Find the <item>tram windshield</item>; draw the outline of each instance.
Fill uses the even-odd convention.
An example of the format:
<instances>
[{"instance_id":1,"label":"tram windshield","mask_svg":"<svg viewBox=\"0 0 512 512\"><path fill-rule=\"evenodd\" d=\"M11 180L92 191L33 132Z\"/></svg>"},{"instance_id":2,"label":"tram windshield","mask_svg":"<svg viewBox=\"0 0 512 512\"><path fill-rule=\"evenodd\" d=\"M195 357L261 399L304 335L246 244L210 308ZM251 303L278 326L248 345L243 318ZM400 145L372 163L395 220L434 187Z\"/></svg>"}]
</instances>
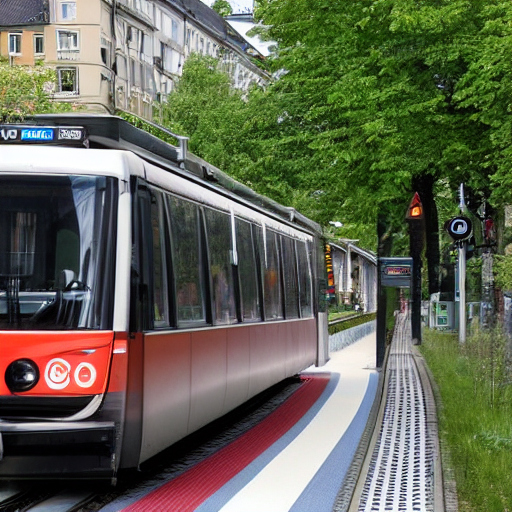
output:
<instances>
[{"instance_id":1,"label":"tram windshield","mask_svg":"<svg viewBox=\"0 0 512 512\"><path fill-rule=\"evenodd\" d=\"M112 329L114 286L117 181L112 178L88 176L5 176L0 176L0 330L17 330Z\"/></svg>"}]
</instances>

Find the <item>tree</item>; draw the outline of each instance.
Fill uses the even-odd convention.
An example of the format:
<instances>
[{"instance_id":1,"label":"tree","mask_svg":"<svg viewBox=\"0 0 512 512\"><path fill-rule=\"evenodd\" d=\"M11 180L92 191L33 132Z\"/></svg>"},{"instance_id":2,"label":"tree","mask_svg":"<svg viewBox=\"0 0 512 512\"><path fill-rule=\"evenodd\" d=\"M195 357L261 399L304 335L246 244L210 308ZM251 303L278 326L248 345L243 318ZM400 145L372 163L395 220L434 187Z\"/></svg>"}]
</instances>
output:
<instances>
[{"instance_id":1,"label":"tree","mask_svg":"<svg viewBox=\"0 0 512 512\"><path fill-rule=\"evenodd\" d=\"M455 196L459 183L464 182L476 203L491 198L497 204L509 201L512 192L510 90L512 79L509 55L512 48L511 5L503 0L483 0L471 3L464 0L347 0L340 2L301 0L259 0L255 15L267 28L267 37L278 42L278 51L270 63L278 78L264 90L255 88L244 97L231 92L227 76L220 77L213 61L202 70L196 61L186 68L178 89L170 97L168 122L191 136L191 148L257 191L295 208L325 225L331 220L343 220L344 226L335 235L364 240L365 247L376 247L375 224L380 214L380 231L393 254L406 254L408 243L404 214L414 192L419 191L427 214L427 250L430 292L436 291L439 248L437 209L440 198Z\"/></svg>"},{"instance_id":2,"label":"tree","mask_svg":"<svg viewBox=\"0 0 512 512\"><path fill-rule=\"evenodd\" d=\"M232 12L232 8L230 4L227 0L215 0L215 1L211 7L211 8L221 16L223 17L228 16L233 13Z\"/></svg>"},{"instance_id":3,"label":"tree","mask_svg":"<svg viewBox=\"0 0 512 512\"><path fill-rule=\"evenodd\" d=\"M77 110L78 106L73 104L53 101L52 93L55 88L56 80L55 70L41 66L30 68L22 66L10 66L6 63L0 63L0 121L7 122L18 120L32 114L55 112L63 112Z\"/></svg>"},{"instance_id":4,"label":"tree","mask_svg":"<svg viewBox=\"0 0 512 512\"><path fill-rule=\"evenodd\" d=\"M273 94L286 104L286 121L315 153L310 161L328 181L331 175L331 193L345 199L340 206L340 218L368 220L389 205L394 205L388 223L397 234L404 228L403 214L413 192L419 191L429 216L427 251L431 292L436 291L439 254L435 194L435 187L442 182L454 190L462 181L486 200L491 194L498 199L503 190L498 180L506 179L510 185L510 153L510 46L511 42L510 5L500 0L488 0L470 3L464 0L427 0L420 3L409 0L354 1L313 3L308 0L260 0L255 14L269 29L269 37L278 42L279 50L274 66L287 71L273 87ZM290 151L288 159L296 158Z\"/></svg>"},{"instance_id":5,"label":"tree","mask_svg":"<svg viewBox=\"0 0 512 512\"><path fill-rule=\"evenodd\" d=\"M246 118L246 104L242 98L242 93L231 87L230 77L219 68L219 62L213 58L194 54L187 59L179 82L163 108L163 124L174 132L190 137L190 149L199 156L226 172L236 175L237 168L243 166L246 159L243 144L236 144L240 139L239 133Z\"/></svg>"}]
</instances>

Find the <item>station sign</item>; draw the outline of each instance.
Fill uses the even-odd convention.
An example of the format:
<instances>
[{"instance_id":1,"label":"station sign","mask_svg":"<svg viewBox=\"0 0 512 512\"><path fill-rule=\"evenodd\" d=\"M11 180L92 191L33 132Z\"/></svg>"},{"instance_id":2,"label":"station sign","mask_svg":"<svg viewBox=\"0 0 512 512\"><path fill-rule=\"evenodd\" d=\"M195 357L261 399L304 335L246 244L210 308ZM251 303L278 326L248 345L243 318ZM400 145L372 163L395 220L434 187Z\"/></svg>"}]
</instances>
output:
<instances>
[{"instance_id":1,"label":"station sign","mask_svg":"<svg viewBox=\"0 0 512 512\"><path fill-rule=\"evenodd\" d=\"M0 144L72 144L83 143L86 139L86 133L84 127L63 126L57 127L52 127L32 125L0 125Z\"/></svg>"},{"instance_id":2,"label":"station sign","mask_svg":"<svg viewBox=\"0 0 512 512\"><path fill-rule=\"evenodd\" d=\"M392 258L379 258L380 278L382 286L406 288L411 288L413 265L413 258L407 257L394 257Z\"/></svg>"},{"instance_id":3,"label":"station sign","mask_svg":"<svg viewBox=\"0 0 512 512\"><path fill-rule=\"evenodd\" d=\"M451 219L446 222L444 226L446 230L450 236L454 241L466 240L470 238L472 233L472 223L470 219L464 216L460 216Z\"/></svg>"}]
</instances>

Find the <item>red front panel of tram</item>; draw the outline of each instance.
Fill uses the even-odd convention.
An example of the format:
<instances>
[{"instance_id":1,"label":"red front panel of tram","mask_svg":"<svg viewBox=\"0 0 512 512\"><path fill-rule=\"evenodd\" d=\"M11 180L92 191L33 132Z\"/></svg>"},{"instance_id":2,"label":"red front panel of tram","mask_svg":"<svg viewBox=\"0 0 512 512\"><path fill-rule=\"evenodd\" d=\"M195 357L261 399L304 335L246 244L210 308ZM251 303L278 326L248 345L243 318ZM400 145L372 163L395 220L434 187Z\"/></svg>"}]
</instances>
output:
<instances>
[{"instance_id":1,"label":"red front panel of tram","mask_svg":"<svg viewBox=\"0 0 512 512\"><path fill-rule=\"evenodd\" d=\"M0 395L12 395L5 381L4 376L9 365L18 360L28 359L36 364L39 372L39 378L37 384L29 390L15 394L27 396L33 395L89 395L105 393L106 388L114 335L113 331L101 331L87 332L71 331L19 332L5 331L0 333L2 348L0 356Z\"/></svg>"}]
</instances>

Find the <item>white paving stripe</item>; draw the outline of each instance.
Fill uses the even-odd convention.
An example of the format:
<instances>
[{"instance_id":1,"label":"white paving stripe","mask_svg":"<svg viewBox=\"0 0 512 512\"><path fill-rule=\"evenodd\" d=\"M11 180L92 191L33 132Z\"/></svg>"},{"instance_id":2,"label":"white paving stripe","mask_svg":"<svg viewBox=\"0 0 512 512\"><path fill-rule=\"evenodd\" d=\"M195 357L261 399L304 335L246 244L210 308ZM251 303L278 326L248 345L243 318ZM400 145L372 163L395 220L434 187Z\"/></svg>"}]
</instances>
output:
<instances>
[{"instance_id":1,"label":"white paving stripe","mask_svg":"<svg viewBox=\"0 0 512 512\"><path fill-rule=\"evenodd\" d=\"M345 432L357 412L366 392L371 371L375 364L375 332L343 350L332 354L328 365L318 369L307 369L306 374L315 371L328 371L341 374L338 385L322 408L304 430L250 482L223 507L220 512L288 512Z\"/></svg>"}]
</instances>

